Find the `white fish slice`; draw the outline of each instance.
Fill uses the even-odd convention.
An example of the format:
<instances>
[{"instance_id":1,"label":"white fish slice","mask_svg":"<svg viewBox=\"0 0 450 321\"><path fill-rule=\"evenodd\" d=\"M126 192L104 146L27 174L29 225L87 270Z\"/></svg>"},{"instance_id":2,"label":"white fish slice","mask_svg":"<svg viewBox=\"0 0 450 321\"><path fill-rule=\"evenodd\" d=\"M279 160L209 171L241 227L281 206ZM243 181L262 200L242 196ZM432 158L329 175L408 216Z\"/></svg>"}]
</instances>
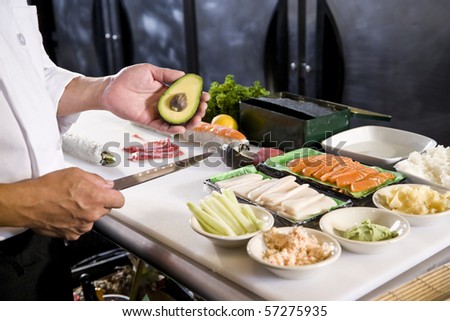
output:
<instances>
[{"instance_id":1,"label":"white fish slice","mask_svg":"<svg viewBox=\"0 0 450 321\"><path fill-rule=\"evenodd\" d=\"M267 179L269 180L264 180L266 181L265 184L262 185L256 188L252 191L248 193L248 198L251 200L256 201L257 197L270 188L278 183L278 180L276 179Z\"/></svg>"},{"instance_id":2,"label":"white fish slice","mask_svg":"<svg viewBox=\"0 0 450 321\"><path fill-rule=\"evenodd\" d=\"M294 215L298 212L303 208L315 202L317 202L321 200L321 199L325 197L326 196L322 194L318 194L313 196L308 196L294 199L288 200L282 202L281 205L284 210L284 212Z\"/></svg>"},{"instance_id":3,"label":"white fish slice","mask_svg":"<svg viewBox=\"0 0 450 321\"><path fill-rule=\"evenodd\" d=\"M249 193L262 186L268 183L272 180L268 179L264 179L266 180L258 181L254 181L249 183L245 183L231 187L232 190L237 194L245 198L249 198L248 195Z\"/></svg>"},{"instance_id":4,"label":"white fish slice","mask_svg":"<svg viewBox=\"0 0 450 321\"><path fill-rule=\"evenodd\" d=\"M284 177L280 179L274 179L275 183L268 188L263 190L258 191L258 192L253 195L249 195L251 198L257 202L259 202L261 197L265 194L267 193L271 193L284 190L287 191L293 188L299 184L295 183L296 178L293 176L289 175Z\"/></svg>"},{"instance_id":5,"label":"white fish slice","mask_svg":"<svg viewBox=\"0 0 450 321\"><path fill-rule=\"evenodd\" d=\"M225 180L217 182L215 184L221 188L230 188L230 187L244 183L249 183L257 181L261 181L263 178L263 176L259 174L254 173L251 173L247 174L235 177Z\"/></svg>"},{"instance_id":6,"label":"white fish slice","mask_svg":"<svg viewBox=\"0 0 450 321\"><path fill-rule=\"evenodd\" d=\"M308 194L307 191L310 190L316 192L312 189L308 188L308 184L297 185L299 184L294 183L296 186L290 190L273 192L274 193L265 193L260 197L260 201L261 205L274 207L273 206L281 205L281 201L282 202L289 199L300 197L304 193Z\"/></svg>"},{"instance_id":7,"label":"white fish slice","mask_svg":"<svg viewBox=\"0 0 450 321\"><path fill-rule=\"evenodd\" d=\"M268 194L278 193L282 192L286 193L298 187L300 185L294 181L290 180L284 180L280 179L277 184L273 186L268 190L264 192L259 196L258 201L263 197Z\"/></svg>"},{"instance_id":8,"label":"white fish slice","mask_svg":"<svg viewBox=\"0 0 450 321\"><path fill-rule=\"evenodd\" d=\"M325 195L320 194L321 197L314 196L309 198L311 199L307 202L303 202L296 204L294 203L286 205L287 204L283 204L284 210L285 213L295 220L299 220L307 217L312 215L319 214L326 212L331 208L336 205L336 202L331 198ZM302 199L298 199L299 202Z\"/></svg>"}]
</instances>

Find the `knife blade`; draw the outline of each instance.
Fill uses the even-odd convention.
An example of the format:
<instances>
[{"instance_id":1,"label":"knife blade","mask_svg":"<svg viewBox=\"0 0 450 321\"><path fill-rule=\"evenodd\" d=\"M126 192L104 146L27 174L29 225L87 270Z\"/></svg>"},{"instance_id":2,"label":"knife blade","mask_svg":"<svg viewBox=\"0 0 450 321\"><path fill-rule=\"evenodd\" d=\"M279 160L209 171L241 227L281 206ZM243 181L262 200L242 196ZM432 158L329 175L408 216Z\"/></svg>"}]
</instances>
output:
<instances>
[{"instance_id":1,"label":"knife blade","mask_svg":"<svg viewBox=\"0 0 450 321\"><path fill-rule=\"evenodd\" d=\"M207 152L200 155L193 156L186 159L176 161L172 163L163 166L157 167L135 174L127 176L114 180L114 189L118 190L122 190L154 179L186 168L192 166L209 157L216 152Z\"/></svg>"}]
</instances>

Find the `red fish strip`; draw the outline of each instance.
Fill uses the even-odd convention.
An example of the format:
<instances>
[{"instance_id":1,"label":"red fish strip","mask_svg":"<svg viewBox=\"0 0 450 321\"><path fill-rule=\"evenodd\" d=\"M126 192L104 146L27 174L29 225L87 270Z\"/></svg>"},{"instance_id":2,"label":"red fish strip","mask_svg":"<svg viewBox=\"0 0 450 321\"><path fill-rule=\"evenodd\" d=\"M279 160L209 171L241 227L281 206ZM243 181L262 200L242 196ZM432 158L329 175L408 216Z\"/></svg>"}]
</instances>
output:
<instances>
[{"instance_id":1,"label":"red fish strip","mask_svg":"<svg viewBox=\"0 0 450 321\"><path fill-rule=\"evenodd\" d=\"M152 142L147 142L146 144L132 145L123 149L131 155L128 159L134 161L152 159L172 158L174 157L183 155L183 153L178 145L172 143L170 138Z\"/></svg>"}]
</instances>

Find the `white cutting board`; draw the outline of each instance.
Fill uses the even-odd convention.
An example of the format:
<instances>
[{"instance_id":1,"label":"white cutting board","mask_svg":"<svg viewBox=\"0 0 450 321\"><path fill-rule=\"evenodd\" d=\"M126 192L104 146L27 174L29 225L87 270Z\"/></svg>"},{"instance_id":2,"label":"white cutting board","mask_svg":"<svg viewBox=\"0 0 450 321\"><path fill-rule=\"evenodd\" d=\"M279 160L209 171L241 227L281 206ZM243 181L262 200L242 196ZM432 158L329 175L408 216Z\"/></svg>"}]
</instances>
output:
<instances>
[{"instance_id":1,"label":"white cutting board","mask_svg":"<svg viewBox=\"0 0 450 321\"><path fill-rule=\"evenodd\" d=\"M410 233L404 242L400 242L384 253L368 255L350 253L344 250L341 257L333 264L309 279L296 281L282 279L267 271L247 256L245 248L229 249L215 247L206 239L192 231L189 224L190 213L185 205L187 201L197 202L206 195L203 183L208 177L230 170L214 157L209 163L177 172L123 191L126 200L125 207L113 211L112 215L127 223L197 262L268 300L355 300L375 289L436 253L450 245L450 234L448 230L450 218L438 225L418 227L412 227ZM124 133L139 134L146 138L157 140L163 138L159 134L151 132L104 112L92 111L82 115L77 124L70 129L75 133L84 134L101 142L115 141L123 142ZM148 164L142 168L135 163L111 168L98 166L67 157L68 164L78 166L101 175L106 178L113 179L150 168Z\"/></svg>"}]
</instances>

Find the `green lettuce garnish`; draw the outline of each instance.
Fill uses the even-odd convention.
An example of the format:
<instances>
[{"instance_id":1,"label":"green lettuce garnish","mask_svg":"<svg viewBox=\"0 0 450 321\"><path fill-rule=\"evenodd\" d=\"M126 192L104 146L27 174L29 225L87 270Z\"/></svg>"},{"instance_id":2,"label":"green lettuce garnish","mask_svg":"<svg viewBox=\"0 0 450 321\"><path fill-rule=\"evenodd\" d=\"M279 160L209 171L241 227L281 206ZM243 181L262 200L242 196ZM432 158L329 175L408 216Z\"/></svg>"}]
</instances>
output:
<instances>
[{"instance_id":1,"label":"green lettuce garnish","mask_svg":"<svg viewBox=\"0 0 450 321\"><path fill-rule=\"evenodd\" d=\"M234 81L234 76L229 74L225 78L224 83L221 84L216 81L212 82L208 91L211 97L211 98L208 102L208 108L205 116L203 120L207 122L211 121L213 117L219 114L225 114L229 115L238 121L239 119L239 102L246 99L255 98L268 95L271 93L262 86L259 81L255 81L252 86L246 86L238 84Z\"/></svg>"}]
</instances>

